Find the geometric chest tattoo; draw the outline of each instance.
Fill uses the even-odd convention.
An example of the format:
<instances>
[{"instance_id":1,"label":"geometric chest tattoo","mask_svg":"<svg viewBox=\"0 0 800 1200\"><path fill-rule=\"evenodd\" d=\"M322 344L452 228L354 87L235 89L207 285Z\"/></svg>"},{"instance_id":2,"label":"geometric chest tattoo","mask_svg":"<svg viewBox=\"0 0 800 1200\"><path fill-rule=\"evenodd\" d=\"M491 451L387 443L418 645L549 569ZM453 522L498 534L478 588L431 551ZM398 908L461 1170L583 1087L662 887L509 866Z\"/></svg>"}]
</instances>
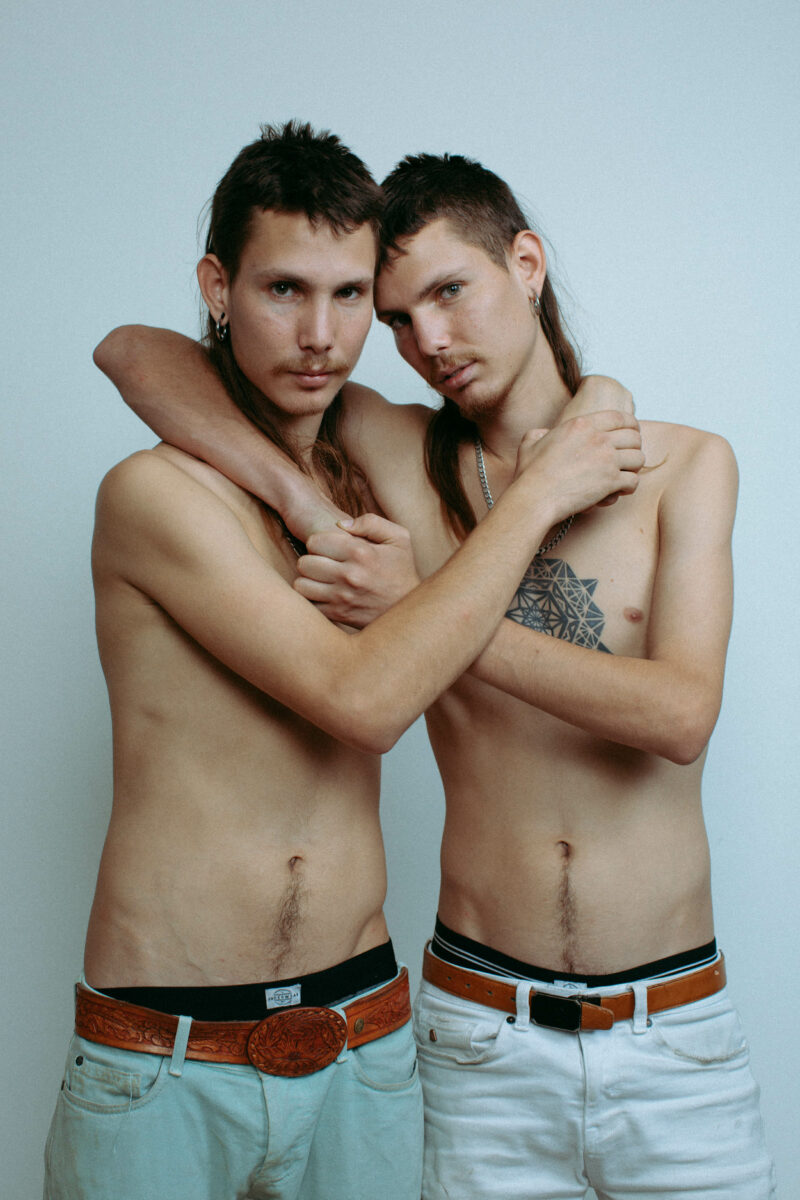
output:
<instances>
[{"instance_id":1,"label":"geometric chest tattoo","mask_svg":"<svg viewBox=\"0 0 800 1200\"><path fill-rule=\"evenodd\" d=\"M598 583L597 579L579 579L567 563L560 559L536 557L529 566L507 613L506 617L524 626L587 648L591 648L607 653L612 653L600 640L605 624L605 616L593 601L593 596Z\"/></svg>"}]
</instances>

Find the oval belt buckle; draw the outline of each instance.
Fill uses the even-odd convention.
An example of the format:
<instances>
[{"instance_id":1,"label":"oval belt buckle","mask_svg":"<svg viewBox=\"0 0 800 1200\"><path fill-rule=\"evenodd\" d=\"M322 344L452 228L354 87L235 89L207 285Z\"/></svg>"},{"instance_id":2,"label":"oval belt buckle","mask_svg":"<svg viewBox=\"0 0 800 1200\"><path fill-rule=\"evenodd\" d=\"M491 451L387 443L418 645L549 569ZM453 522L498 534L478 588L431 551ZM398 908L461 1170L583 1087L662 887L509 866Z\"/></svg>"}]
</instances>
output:
<instances>
[{"instance_id":1,"label":"oval belt buckle","mask_svg":"<svg viewBox=\"0 0 800 1200\"><path fill-rule=\"evenodd\" d=\"M247 1052L251 1062L263 1073L289 1077L301 1077L318 1071L333 1063L347 1042L347 1023L340 1014L330 1009L319 1007L301 1007L274 1014L263 1020L253 1029L248 1039Z\"/></svg>"}]
</instances>

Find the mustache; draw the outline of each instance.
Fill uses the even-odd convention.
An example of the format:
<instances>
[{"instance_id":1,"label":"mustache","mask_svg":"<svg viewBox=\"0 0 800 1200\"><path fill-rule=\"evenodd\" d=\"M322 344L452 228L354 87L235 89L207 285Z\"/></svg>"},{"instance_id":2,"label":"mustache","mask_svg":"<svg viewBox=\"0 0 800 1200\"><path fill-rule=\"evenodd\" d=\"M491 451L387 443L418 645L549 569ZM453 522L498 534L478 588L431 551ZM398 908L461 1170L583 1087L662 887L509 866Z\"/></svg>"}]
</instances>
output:
<instances>
[{"instance_id":1,"label":"mustache","mask_svg":"<svg viewBox=\"0 0 800 1200\"><path fill-rule=\"evenodd\" d=\"M348 364L342 360L325 357L314 359L304 358L288 359L280 363L278 369L282 372L307 374L330 373L340 373L348 370Z\"/></svg>"}]
</instances>

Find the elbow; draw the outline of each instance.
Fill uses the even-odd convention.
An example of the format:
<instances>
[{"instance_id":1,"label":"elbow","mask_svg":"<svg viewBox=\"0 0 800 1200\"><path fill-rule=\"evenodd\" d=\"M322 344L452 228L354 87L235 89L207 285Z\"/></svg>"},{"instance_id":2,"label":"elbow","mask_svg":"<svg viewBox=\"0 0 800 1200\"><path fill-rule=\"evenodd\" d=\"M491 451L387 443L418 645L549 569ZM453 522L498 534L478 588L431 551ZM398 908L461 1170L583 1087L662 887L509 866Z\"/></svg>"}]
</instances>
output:
<instances>
[{"instance_id":1,"label":"elbow","mask_svg":"<svg viewBox=\"0 0 800 1200\"><path fill-rule=\"evenodd\" d=\"M389 751L397 742L406 728L399 724L393 714L387 714L383 720L378 713L372 712L361 714L351 714L346 730L340 735L341 739L361 752L379 756Z\"/></svg>"},{"instance_id":2,"label":"elbow","mask_svg":"<svg viewBox=\"0 0 800 1200\"><path fill-rule=\"evenodd\" d=\"M105 336L95 349L93 353L93 360L96 366L105 374L113 379L126 364L134 357L138 339L142 326L133 325L119 326Z\"/></svg>"},{"instance_id":3,"label":"elbow","mask_svg":"<svg viewBox=\"0 0 800 1200\"><path fill-rule=\"evenodd\" d=\"M381 756L389 751L395 745L403 731L395 731L388 728L376 728L364 731L351 741L351 744L364 753Z\"/></svg>"},{"instance_id":4,"label":"elbow","mask_svg":"<svg viewBox=\"0 0 800 1200\"><path fill-rule=\"evenodd\" d=\"M687 766L697 761L705 749L715 726L719 710L719 704L698 698L694 702L682 701L678 710L665 720L661 728L660 745L656 752L676 765Z\"/></svg>"},{"instance_id":5,"label":"elbow","mask_svg":"<svg viewBox=\"0 0 800 1200\"><path fill-rule=\"evenodd\" d=\"M396 743L412 720L404 721L399 715L396 701L389 695L382 697L376 696L374 689L361 695L354 695L352 689L348 689L351 694L341 697L336 709L336 718L330 731L340 740L363 753L381 755L389 751Z\"/></svg>"}]
</instances>

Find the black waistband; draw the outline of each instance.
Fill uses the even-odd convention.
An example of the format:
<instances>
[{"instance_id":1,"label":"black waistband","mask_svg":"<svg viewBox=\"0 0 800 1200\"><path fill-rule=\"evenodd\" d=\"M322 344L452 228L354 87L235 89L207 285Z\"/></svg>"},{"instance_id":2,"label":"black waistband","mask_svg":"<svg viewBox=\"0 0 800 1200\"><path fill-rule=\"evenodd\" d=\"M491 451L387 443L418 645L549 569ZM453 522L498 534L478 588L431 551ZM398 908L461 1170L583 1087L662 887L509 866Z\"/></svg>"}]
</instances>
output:
<instances>
[{"instance_id":1,"label":"black waistband","mask_svg":"<svg viewBox=\"0 0 800 1200\"><path fill-rule=\"evenodd\" d=\"M469 970L506 975L516 978L548 983L562 982L580 984L588 988L599 988L634 982L644 979L675 974L713 962L717 956L716 938L702 946L619 972L599 975L574 974L554 971L523 962L449 929L437 917L431 950L438 958Z\"/></svg>"},{"instance_id":2,"label":"black waistband","mask_svg":"<svg viewBox=\"0 0 800 1200\"><path fill-rule=\"evenodd\" d=\"M216 1021L258 1020L275 1012L298 1006L329 1006L341 1003L353 996L395 978L398 969L391 940L325 970L305 975L267 982L207 987L139 987L94 989L110 997L168 1014L190 1016L197 1020Z\"/></svg>"}]
</instances>

